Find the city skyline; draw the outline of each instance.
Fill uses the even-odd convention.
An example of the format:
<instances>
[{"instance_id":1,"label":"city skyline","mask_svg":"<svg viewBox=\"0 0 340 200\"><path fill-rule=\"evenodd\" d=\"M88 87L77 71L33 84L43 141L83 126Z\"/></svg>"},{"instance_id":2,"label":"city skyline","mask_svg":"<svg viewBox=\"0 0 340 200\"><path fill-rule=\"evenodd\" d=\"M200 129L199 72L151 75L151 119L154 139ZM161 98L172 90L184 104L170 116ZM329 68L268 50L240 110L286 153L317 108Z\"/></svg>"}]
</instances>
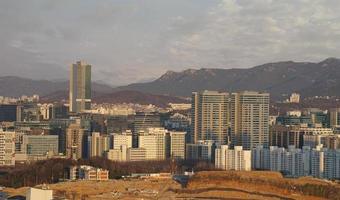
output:
<instances>
[{"instance_id":1,"label":"city skyline","mask_svg":"<svg viewBox=\"0 0 340 200\"><path fill-rule=\"evenodd\" d=\"M74 60L85 59L98 69L93 76L95 80L104 80L113 85L121 85L154 79L169 70L178 71L189 68L241 68L255 66L263 63L289 60L318 62L328 57L337 57L339 53L339 28L336 20L340 17L336 9L339 5L339 1L330 1L322 2L315 0L304 1L304 0L282 2L257 0L251 1L216 0L208 1L181 1L177 0L164 2L160 2L152 0L144 2L134 1L107 1L103 2L77 1L72 2L64 1L51 2L38 0L29 2L1 1L0 6L0 22L1 30L0 35L2 46L0 56L2 61L1 70L3 75L15 75L38 79L44 78L51 79L66 79L67 67Z\"/></svg>"}]
</instances>

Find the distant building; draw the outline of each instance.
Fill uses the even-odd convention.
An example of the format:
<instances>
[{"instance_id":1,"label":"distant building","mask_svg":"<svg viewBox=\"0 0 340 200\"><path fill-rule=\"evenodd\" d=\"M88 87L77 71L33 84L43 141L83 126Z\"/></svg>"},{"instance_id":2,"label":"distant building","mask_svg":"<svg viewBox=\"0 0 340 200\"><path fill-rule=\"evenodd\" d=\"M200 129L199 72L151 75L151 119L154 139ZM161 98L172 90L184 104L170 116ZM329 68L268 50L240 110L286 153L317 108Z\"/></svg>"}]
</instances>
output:
<instances>
[{"instance_id":1,"label":"distant building","mask_svg":"<svg viewBox=\"0 0 340 200\"><path fill-rule=\"evenodd\" d=\"M207 161L212 162L214 161L215 155L216 144L211 140L201 140L196 143L197 144L192 144L190 143L186 144L186 159L189 160L203 160Z\"/></svg>"},{"instance_id":2,"label":"distant building","mask_svg":"<svg viewBox=\"0 0 340 200\"><path fill-rule=\"evenodd\" d=\"M329 116L330 114L330 126L331 128L335 128L340 127L340 108L332 108L334 109L330 109Z\"/></svg>"},{"instance_id":3,"label":"distant building","mask_svg":"<svg viewBox=\"0 0 340 200\"><path fill-rule=\"evenodd\" d=\"M300 101L300 94L296 93L292 93L289 100L290 103L299 103Z\"/></svg>"},{"instance_id":4,"label":"distant building","mask_svg":"<svg viewBox=\"0 0 340 200\"><path fill-rule=\"evenodd\" d=\"M303 144L303 138L304 132L300 130L300 126L287 126L279 125L275 125L271 127L270 128L270 133L269 140L270 146L275 146L287 148L292 145L296 147L297 148L302 148Z\"/></svg>"},{"instance_id":5,"label":"distant building","mask_svg":"<svg viewBox=\"0 0 340 200\"><path fill-rule=\"evenodd\" d=\"M128 148L127 151L127 161L143 161L147 159L147 152L145 148Z\"/></svg>"},{"instance_id":6,"label":"distant building","mask_svg":"<svg viewBox=\"0 0 340 200\"><path fill-rule=\"evenodd\" d=\"M233 93L231 96L231 103L230 107L231 111L230 119L231 123L231 146L242 146L246 150L250 150L254 148L259 145L264 145L262 146L268 147L269 143L269 94L256 92L245 91L238 93Z\"/></svg>"},{"instance_id":7,"label":"distant building","mask_svg":"<svg viewBox=\"0 0 340 200\"><path fill-rule=\"evenodd\" d=\"M33 160L41 158L46 158L58 155L58 136L56 135L23 135L22 138L22 145L21 149L23 152L21 153L26 153L29 158L30 156Z\"/></svg>"},{"instance_id":8,"label":"distant building","mask_svg":"<svg viewBox=\"0 0 340 200\"><path fill-rule=\"evenodd\" d=\"M171 151L169 151L169 155L167 157L178 159L185 159L185 142L186 132L176 132L170 131L169 135L170 137L170 144L166 144L170 147L166 147Z\"/></svg>"},{"instance_id":9,"label":"distant building","mask_svg":"<svg viewBox=\"0 0 340 200\"><path fill-rule=\"evenodd\" d=\"M228 145L221 145L220 147L215 150L215 167L219 169L228 170L246 171L250 171L251 169L251 151L249 150L243 150L242 146L235 146L234 149L229 149Z\"/></svg>"},{"instance_id":10,"label":"distant building","mask_svg":"<svg viewBox=\"0 0 340 200\"><path fill-rule=\"evenodd\" d=\"M228 140L228 136L229 116L228 117L229 110L228 103L229 93L222 93L215 91L204 91L202 92L193 92L192 96L191 117L192 115L191 132L190 143L196 143L200 140L211 140L220 144L227 144Z\"/></svg>"},{"instance_id":11,"label":"distant building","mask_svg":"<svg viewBox=\"0 0 340 200\"><path fill-rule=\"evenodd\" d=\"M127 147L125 148L132 148L132 132L129 130L128 130L121 133L116 133L112 134L113 145L113 149L120 149L121 146L124 145Z\"/></svg>"},{"instance_id":12,"label":"distant building","mask_svg":"<svg viewBox=\"0 0 340 200\"><path fill-rule=\"evenodd\" d=\"M144 148L146 151L146 159L149 160L165 160L166 158L166 138L167 130L163 128L150 128L145 131L147 132L140 132L138 142L139 140L139 144L138 147L140 148Z\"/></svg>"},{"instance_id":13,"label":"distant building","mask_svg":"<svg viewBox=\"0 0 340 200\"><path fill-rule=\"evenodd\" d=\"M0 166L14 166L15 164L15 132L5 131L3 131L0 127Z\"/></svg>"},{"instance_id":14,"label":"distant building","mask_svg":"<svg viewBox=\"0 0 340 200\"><path fill-rule=\"evenodd\" d=\"M72 124L71 123L67 129L66 134L66 156L69 158L75 159L79 159L82 158L83 147L84 139L84 130L80 124L80 120L76 123Z\"/></svg>"},{"instance_id":15,"label":"distant building","mask_svg":"<svg viewBox=\"0 0 340 200\"><path fill-rule=\"evenodd\" d=\"M161 127L160 117L159 113L155 112L137 112L134 118L133 127L133 146L134 148L138 147L138 134L143 131L145 131L149 128L157 127Z\"/></svg>"},{"instance_id":16,"label":"distant building","mask_svg":"<svg viewBox=\"0 0 340 200\"><path fill-rule=\"evenodd\" d=\"M89 157L94 157L99 156L99 157L103 156L105 152L109 150L110 146L110 143L109 136L105 135L102 135L98 132L93 132L91 136L88 136L87 145L88 143L88 149L87 147Z\"/></svg>"},{"instance_id":17,"label":"distant building","mask_svg":"<svg viewBox=\"0 0 340 200\"><path fill-rule=\"evenodd\" d=\"M0 105L0 122L10 122L21 121L21 106L16 105L12 104L4 104Z\"/></svg>"},{"instance_id":18,"label":"distant building","mask_svg":"<svg viewBox=\"0 0 340 200\"><path fill-rule=\"evenodd\" d=\"M70 76L70 82L69 105L70 112L76 113L83 112L86 110L90 110L91 108L91 65L86 64L80 61L76 63L71 65Z\"/></svg>"},{"instance_id":19,"label":"distant building","mask_svg":"<svg viewBox=\"0 0 340 200\"><path fill-rule=\"evenodd\" d=\"M107 170L102 169L93 167L91 166L82 165L80 166L72 166L70 169L70 180L80 180L99 181L107 181L109 178L109 171Z\"/></svg>"}]
</instances>

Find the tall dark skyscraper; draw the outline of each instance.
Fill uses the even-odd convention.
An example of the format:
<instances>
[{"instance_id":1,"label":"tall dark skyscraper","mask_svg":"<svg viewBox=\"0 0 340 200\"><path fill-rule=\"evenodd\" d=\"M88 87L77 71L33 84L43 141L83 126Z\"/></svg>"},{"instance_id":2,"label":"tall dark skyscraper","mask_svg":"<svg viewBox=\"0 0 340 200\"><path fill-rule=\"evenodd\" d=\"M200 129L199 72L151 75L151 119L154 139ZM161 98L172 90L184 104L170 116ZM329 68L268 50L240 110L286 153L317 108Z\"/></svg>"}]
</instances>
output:
<instances>
[{"instance_id":1,"label":"tall dark skyscraper","mask_svg":"<svg viewBox=\"0 0 340 200\"><path fill-rule=\"evenodd\" d=\"M77 113L82 112L91 108L91 65L89 65L80 61L79 60L76 64L72 64L71 66L70 75L70 91L69 96L70 108L69 106L70 112Z\"/></svg>"}]
</instances>

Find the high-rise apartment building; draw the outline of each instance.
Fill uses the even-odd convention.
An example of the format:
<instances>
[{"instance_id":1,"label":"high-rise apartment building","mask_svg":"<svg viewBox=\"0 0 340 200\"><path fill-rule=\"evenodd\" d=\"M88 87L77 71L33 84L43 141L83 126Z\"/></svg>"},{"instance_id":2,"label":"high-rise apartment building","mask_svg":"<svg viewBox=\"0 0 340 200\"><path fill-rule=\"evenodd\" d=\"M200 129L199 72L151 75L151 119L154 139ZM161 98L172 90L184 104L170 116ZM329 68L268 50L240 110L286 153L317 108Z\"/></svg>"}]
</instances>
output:
<instances>
[{"instance_id":1,"label":"high-rise apartment building","mask_svg":"<svg viewBox=\"0 0 340 200\"><path fill-rule=\"evenodd\" d=\"M75 159L79 159L82 158L83 147L84 137L84 130L80 124L80 120L76 123L72 124L71 123L67 129L66 134L66 156L69 158Z\"/></svg>"},{"instance_id":2,"label":"high-rise apartment building","mask_svg":"<svg viewBox=\"0 0 340 200\"><path fill-rule=\"evenodd\" d=\"M215 152L215 167L220 169L227 170L248 171L252 170L251 169L251 151L249 150L243 150L242 146L235 146L234 149L229 149L228 145L221 145L220 148L216 149Z\"/></svg>"},{"instance_id":3,"label":"high-rise apartment building","mask_svg":"<svg viewBox=\"0 0 340 200\"><path fill-rule=\"evenodd\" d=\"M15 165L15 132L3 131L0 127L0 166L11 166Z\"/></svg>"},{"instance_id":4,"label":"high-rise apartment building","mask_svg":"<svg viewBox=\"0 0 340 200\"><path fill-rule=\"evenodd\" d=\"M254 148L259 145L264 145L262 146L268 147L269 135L269 93L263 93L247 91L238 93L233 93L231 96L230 110L231 138L232 146L243 146L244 149L249 150Z\"/></svg>"},{"instance_id":5,"label":"high-rise apartment building","mask_svg":"<svg viewBox=\"0 0 340 200\"><path fill-rule=\"evenodd\" d=\"M76 63L71 65L70 76L69 106L70 112L77 113L82 112L85 110L89 110L91 107L91 65L86 64L80 61L76 62Z\"/></svg>"},{"instance_id":6,"label":"high-rise apartment building","mask_svg":"<svg viewBox=\"0 0 340 200\"><path fill-rule=\"evenodd\" d=\"M192 103L191 112L192 120L190 142L192 143L196 143L200 140L211 140L220 144L226 144L228 140L228 127L229 123L228 110L228 100L229 96L228 93L222 93L215 91L205 91L201 92L192 92Z\"/></svg>"}]
</instances>

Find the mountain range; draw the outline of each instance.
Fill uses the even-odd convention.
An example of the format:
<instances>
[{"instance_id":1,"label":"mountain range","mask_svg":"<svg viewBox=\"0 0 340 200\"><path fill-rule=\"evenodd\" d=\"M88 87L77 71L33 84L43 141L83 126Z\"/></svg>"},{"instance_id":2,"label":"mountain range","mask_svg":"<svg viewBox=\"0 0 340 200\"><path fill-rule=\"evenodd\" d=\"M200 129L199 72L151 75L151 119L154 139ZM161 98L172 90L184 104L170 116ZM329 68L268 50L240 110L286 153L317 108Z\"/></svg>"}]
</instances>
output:
<instances>
[{"instance_id":1,"label":"mountain range","mask_svg":"<svg viewBox=\"0 0 340 200\"><path fill-rule=\"evenodd\" d=\"M329 58L321 62L316 63L308 62L298 62L288 61L284 62L270 63L246 69L201 69L197 70L193 69L189 69L181 72L168 71L158 79L154 81L146 83L140 83L132 84L117 88L123 90L133 90L157 94L164 94L180 96L189 96L192 91L211 90L219 90L232 92L246 90L254 90L258 91L269 92L274 99L279 99L282 95L294 92L300 93L305 97L323 95L340 96L340 59L333 58Z\"/></svg>"},{"instance_id":2,"label":"mountain range","mask_svg":"<svg viewBox=\"0 0 340 200\"><path fill-rule=\"evenodd\" d=\"M155 95L160 95L157 99L163 99L166 97L174 96L189 97L192 91L211 90L234 92L244 90L254 90L258 91L269 92L273 99L281 99L283 95L287 95L293 92L299 92L303 97L318 96L340 96L340 59L333 58L329 58L323 61L315 63L309 62L298 62L288 61L284 62L270 63L246 69L208 69L204 68L200 69L188 69L180 72L168 71L156 80L144 83L136 83L124 86L114 88L105 84L93 82L92 87L94 94L94 98L98 97L100 102L115 99L120 102L125 98L130 100L134 99L140 101L146 100L151 101L149 97L157 98ZM11 96L16 97L24 94L28 95L37 94L47 97L49 96L58 99L67 97L68 81L30 80L32 79L10 76L5 77L0 77L0 96Z\"/></svg>"}]
</instances>

